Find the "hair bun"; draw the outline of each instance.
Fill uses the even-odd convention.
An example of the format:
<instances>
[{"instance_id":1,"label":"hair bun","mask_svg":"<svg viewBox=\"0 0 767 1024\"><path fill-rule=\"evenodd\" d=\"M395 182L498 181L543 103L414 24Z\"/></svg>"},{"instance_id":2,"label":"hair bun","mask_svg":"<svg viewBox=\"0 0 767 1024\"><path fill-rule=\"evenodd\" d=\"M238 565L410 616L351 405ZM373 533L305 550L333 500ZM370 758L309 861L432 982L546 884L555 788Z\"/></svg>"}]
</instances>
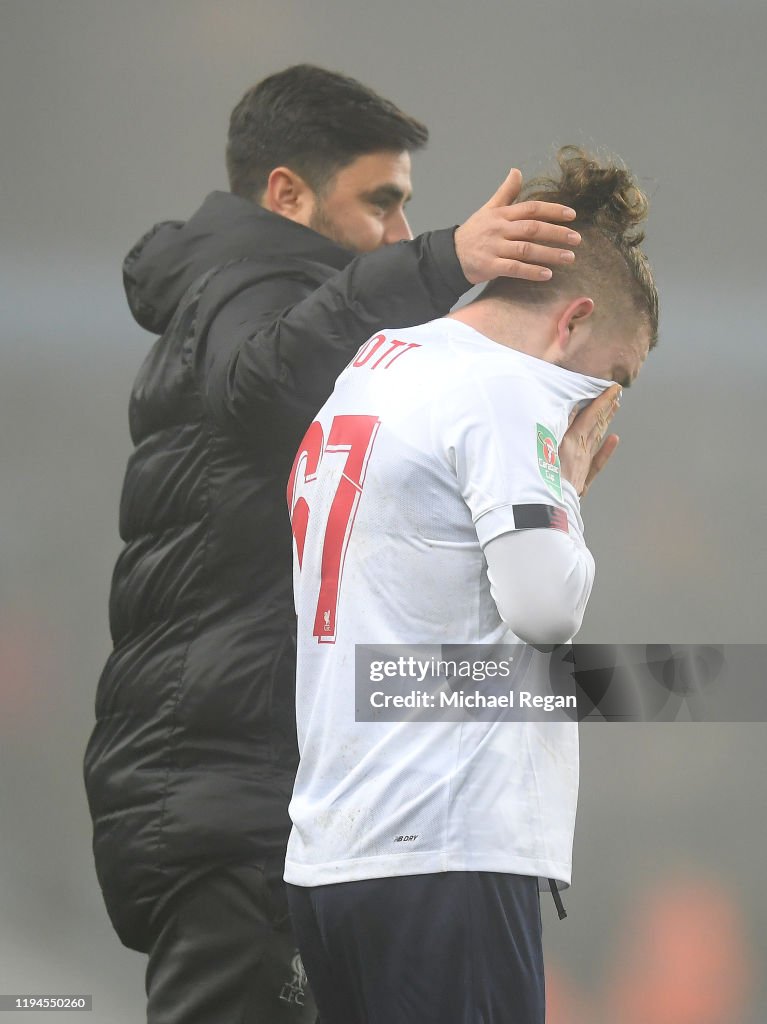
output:
<instances>
[{"instance_id":1,"label":"hair bun","mask_svg":"<svg viewBox=\"0 0 767 1024\"><path fill-rule=\"evenodd\" d=\"M626 167L614 159L600 163L595 156L574 145L567 145L558 150L557 161L561 170L561 179L538 178L529 182L524 190L524 199L535 198L561 202L577 210L577 224L592 224L606 234L630 246L640 245L645 234L635 228L647 217L648 200Z\"/></svg>"}]
</instances>

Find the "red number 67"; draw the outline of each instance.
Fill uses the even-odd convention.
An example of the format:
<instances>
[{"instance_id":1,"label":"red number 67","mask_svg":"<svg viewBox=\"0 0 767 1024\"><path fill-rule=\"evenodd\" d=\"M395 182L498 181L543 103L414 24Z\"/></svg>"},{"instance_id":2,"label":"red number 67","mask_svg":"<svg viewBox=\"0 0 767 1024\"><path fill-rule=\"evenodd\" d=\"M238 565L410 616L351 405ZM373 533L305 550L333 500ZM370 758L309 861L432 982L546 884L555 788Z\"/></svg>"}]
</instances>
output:
<instances>
[{"instance_id":1,"label":"red number 67","mask_svg":"<svg viewBox=\"0 0 767 1024\"><path fill-rule=\"evenodd\" d=\"M287 486L287 499L300 569L302 564L311 506L303 496L296 497L298 471L302 464L302 484L308 484L316 478L323 456L346 452L346 460L328 516L324 534L321 565L321 580L312 635L320 642L335 643L337 608L344 561L364 483L365 473L380 422L377 417L365 415L338 415L333 419L326 445L321 423L314 420L303 439L294 462Z\"/></svg>"}]
</instances>

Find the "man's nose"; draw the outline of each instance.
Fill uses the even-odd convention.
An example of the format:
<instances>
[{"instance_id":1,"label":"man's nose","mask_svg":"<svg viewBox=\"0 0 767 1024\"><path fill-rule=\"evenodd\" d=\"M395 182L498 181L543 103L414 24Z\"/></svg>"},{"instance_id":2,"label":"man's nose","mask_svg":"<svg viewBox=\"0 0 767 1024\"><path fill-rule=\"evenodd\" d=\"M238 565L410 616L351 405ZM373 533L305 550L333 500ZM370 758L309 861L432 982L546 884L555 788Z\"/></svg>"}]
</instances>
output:
<instances>
[{"instance_id":1,"label":"man's nose","mask_svg":"<svg viewBox=\"0 0 767 1024\"><path fill-rule=\"evenodd\" d=\"M401 241L413 239L413 235L410 226L403 210L399 210L391 218L387 225L384 237L384 244L390 244Z\"/></svg>"}]
</instances>

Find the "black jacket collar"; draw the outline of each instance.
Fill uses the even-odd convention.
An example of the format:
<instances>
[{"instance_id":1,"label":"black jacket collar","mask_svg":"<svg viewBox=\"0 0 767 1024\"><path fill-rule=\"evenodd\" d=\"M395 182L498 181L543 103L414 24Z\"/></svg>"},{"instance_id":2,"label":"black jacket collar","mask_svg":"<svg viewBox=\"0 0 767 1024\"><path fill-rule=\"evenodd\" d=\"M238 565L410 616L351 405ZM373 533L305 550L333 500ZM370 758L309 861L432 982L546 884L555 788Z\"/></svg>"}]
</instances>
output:
<instances>
[{"instance_id":1,"label":"black jacket collar","mask_svg":"<svg viewBox=\"0 0 767 1024\"><path fill-rule=\"evenodd\" d=\"M242 258L262 261L270 266L284 258L299 259L325 264L340 270L348 264L355 254L314 231L269 211L250 201L226 192L211 192L196 213L186 222L170 221L157 224L131 249L123 264L123 280L131 312L141 326L154 333L164 332L184 292L201 275L214 267Z\"/></svg>"}]
</instances>

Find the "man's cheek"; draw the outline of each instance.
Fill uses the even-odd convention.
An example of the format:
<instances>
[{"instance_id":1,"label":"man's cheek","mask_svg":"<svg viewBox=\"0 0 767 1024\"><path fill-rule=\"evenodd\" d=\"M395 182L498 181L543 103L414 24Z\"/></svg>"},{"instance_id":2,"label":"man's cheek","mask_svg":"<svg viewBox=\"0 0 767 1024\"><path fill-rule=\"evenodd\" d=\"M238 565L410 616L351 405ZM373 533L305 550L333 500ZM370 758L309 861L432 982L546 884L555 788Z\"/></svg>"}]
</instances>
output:
<instances>
[{"instance_id":1,"label":"man's cheek","mask_svg":"<svg viewBox=\"0 0 767 1024\"><path fill-rule=\"evenodd\" d=\"M360 252L368 252L373 251L381 247L384 243L384 232L383 227L377 220L376 222L357 225L355 236L355 249Z\"/></svg>"}]
</instances>

